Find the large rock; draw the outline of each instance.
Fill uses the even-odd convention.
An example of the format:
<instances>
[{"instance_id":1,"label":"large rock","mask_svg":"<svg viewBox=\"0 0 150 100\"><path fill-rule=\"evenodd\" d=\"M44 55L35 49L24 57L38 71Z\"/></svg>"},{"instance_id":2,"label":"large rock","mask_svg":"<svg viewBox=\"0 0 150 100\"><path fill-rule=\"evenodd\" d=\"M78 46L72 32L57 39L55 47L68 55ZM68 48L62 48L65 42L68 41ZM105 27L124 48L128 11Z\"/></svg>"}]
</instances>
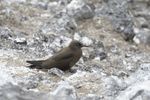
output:
<instances>
[{"instance_id":1,"label":"large rock","mask_svg":"<svg viewBox=\"0 0 150 100\"><path fill-rule=\"evenodd\" d=\"M0 100L48 100L48 97L44 97L44 94L43 93L39 93L31 91L27 91L16 85L10 84L11 83L7 84L1 87L0 90Z\"/></svg>"},{"instance_id":2,"label":"large rock","mask_svg":"<svg viewBox=\"0 0 150 100\"><path fill-rule=\"evenodd\" d=\"M95 13L95 8L93 4L91 3L87 3L82 0L73 0L69 2L69 4L64 7L65 8L55 14L54 17L52 17L50 21L44 24L42 28L39 30L43 33L47 33L51 31L53 31L57 33L73 33L75 32L77 28L77 24L76 21L79 20L89 19L94 17Z\"/></svg>"},{"instance_id":3,"label":"large rock","mask_svg":"<svg viewBox=\"0 0 150 100\"><path fill-rule=\"evenodd\" d=\"M93 17L94 16L94 12L95 8L93 4L92 3L90 4L85 3L83 0L72 0L70 4L68 4L66 9L67 13L69 16L74 18L78 20L84 19L88 19Z\"/></svg>"},{"instance_id":4,"label":"large rock","mask_svg":"<svg viewBox=\"0 0 150 100\"><path fill-rule=\"evenodd\" d=\"M115 100L149 100L150 96L150 79L149 81L150 77L150 64L148 63L142 63L144 64L140 64L138 71L137 69L136 72L130 75L125 81L128 87L129 88L127 88L123 91L121 91ZM148 58L147 60L149 60Z\"/></svg>"},{"instance_id":5,"label":"large rock","mask_svg":"<svg viewBox=\"0 0 150 100\"><path fill-rule=\"evenodd\" d=\"M76 92L74 88L75 87L73 87L66 82L60 82L59 87L58 85L57 89L52 92L48 94L40 92L29 91L24 89L21 87L17 85L14 85L10 83L4 85L0 87L0 100L61 100L59 99L64 100L77 100L77 97Z\"/></svg>"},{"instance_id":6,"label":"large rock","mask_svg":"<svg viewBox=\"0 0 150 100\"><path fill-rule=\"evenodd\" d=\"M124 81L115 76L112 76L108 77L104 79L104 84L103 82L105 89L105 96L106 94L108 98L116 97L114 96L117 95L118 93L118 91L125 89L127 85L126 84Z\"/></svg>"},{"instance_id":7,"label":"large rock","mask_svg":"<svg viewBox=\"0 0 150 100\"><path fill-rule=\"evenodd\" d=\"M109 19L110 20L111 20L113 26L116 31L121 33L121 34L125 40L132 40L135 34L134 35L133 28L133 22L132 17L129 13L128 7L128 3L127 0L104 0L101 5L98 5L96 11L96 16L101 16Z\"/></svg>"},{"instance_id":8,"label":"large rock","mask_svg":"<svg viewBox=\"0 0 150 100\"><path fill-rule=\"evenodd\" d=\"M148 80L149 81L139 82L141 83L136 83L127 88L126 90L120 93L120 95L114 100L149 100L150 98L150 81Z\"/></svg>"}]
</instances>

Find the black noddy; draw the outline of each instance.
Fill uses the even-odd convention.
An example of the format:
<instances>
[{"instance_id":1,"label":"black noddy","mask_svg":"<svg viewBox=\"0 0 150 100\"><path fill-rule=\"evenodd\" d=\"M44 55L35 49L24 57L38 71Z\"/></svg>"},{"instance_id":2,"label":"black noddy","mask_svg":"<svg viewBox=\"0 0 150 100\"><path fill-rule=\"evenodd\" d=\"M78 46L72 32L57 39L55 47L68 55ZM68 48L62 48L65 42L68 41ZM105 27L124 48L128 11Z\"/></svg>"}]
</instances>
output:
<instances>
[{"instance_id":1,"label":"black noddy","mask_svg":"<svg viewBox=\"0 0 150 100\"><path fill-rule=\"evenodd\" d=\"M69 46L62 49L57 53L55 54L51 57L45 60L38 60L26 61L26 62L31 64L31 65L27 67L33 68L42 69L47 69L56 68L60 69L64 71L69 70L76 64L81 57L82 55L82 49L80 48L85 47L89 47L85 45L84 45L80 42L76 40L73 40L69 45Z\"/></svg>"}]
</instances>

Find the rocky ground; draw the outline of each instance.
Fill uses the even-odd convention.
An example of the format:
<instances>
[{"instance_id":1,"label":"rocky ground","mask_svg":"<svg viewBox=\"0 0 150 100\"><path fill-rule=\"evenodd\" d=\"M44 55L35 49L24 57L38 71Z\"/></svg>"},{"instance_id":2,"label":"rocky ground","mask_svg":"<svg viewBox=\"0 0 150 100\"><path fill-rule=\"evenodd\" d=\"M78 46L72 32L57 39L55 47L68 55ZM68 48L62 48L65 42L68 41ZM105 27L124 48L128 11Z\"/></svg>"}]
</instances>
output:
<instances>
[{"instance_id":1,"label":"rocky ground","mask_svg":"<svg viewBox=\"0 0 150 100\"><path fill-rule=\"evenodd\" d=\"M61 100L85 100L150 100L150 49L150 0L1 0L0 3L0 77L0 100ZM93 45L88 48L83 48L83 56L77 64L72 68L76 70L75 74L67 71L66 73L54 68L47 72L39 70L27 68L26 60L39 59L45 59L51 56L62 48L68 46L68 45L72 39L78 40L87 45Z\"/></svg>"}]
</instances>

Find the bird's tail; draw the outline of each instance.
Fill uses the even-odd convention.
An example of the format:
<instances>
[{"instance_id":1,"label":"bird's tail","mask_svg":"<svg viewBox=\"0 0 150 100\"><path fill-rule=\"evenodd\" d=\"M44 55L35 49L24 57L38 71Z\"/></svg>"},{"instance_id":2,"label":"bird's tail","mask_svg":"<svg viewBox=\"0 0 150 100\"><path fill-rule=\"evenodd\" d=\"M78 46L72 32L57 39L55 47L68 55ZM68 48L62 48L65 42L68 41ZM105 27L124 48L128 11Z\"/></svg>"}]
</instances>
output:
<instances>
[{"instance_id":1,"label":"bird's tail","mask_svg":"<svg viewBox=\"0 0 150 100\"><path fill-rule=\"evenodd\" d=\"M39 70L42 66L42 62L44 61L26 61L26 62L31 64L32 65L26 67L33 68L39 68Z\"/></svg>"}]
</instances>

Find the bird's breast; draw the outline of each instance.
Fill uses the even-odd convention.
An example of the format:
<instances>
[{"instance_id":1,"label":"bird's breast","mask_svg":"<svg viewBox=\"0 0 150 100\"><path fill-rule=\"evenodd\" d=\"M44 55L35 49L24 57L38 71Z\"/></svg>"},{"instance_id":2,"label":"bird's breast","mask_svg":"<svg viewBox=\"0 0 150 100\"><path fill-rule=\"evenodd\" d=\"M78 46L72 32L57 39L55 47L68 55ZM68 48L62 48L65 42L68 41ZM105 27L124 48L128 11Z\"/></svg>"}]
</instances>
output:
<instances>
[{"instance_id":1,"label":"bird's breast","mask_svg":"<svg viewBox=\"0 0 150 100\"><path fill-rule=\"evenodd\" d=\"M76 54L74 54L76 58L78 58L79 59L82 55L82 50L76 50L78 51L74 52Z\"/></svg>"},{"instance_id":2,"label":"bird's breast","mask_svg":"<svg viewBox=\"0 0 150 100\"><path fill-rule=\"evenodd\" d=\"M76 50L78 51L74 51L74 56L72 60L72 64L70 65L73 65L81 58L82 54L82 50Z\"/></svg>"}]
</instances>

